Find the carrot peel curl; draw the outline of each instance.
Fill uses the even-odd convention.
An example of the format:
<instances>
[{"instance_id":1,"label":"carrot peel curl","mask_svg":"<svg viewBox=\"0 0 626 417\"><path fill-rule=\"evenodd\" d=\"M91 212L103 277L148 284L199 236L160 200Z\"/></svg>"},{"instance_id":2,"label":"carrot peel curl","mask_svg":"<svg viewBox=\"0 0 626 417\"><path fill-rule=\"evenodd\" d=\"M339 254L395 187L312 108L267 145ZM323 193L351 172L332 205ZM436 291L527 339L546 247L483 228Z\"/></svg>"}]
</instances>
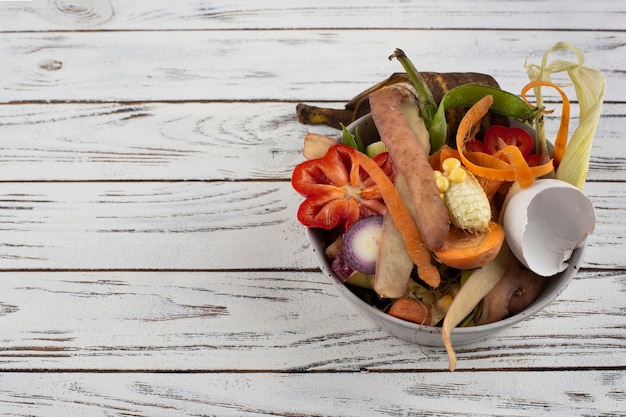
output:
<instances>
[{"instance_id":1,"label":"carrot peel curl","mask_svg":"<svg viewBox=\"0 0 626 417\"><path fill-rule=\"evenodd\" d=\"M553 154L554 160L554 164L557 168L564 154L567 143L570 114L570 103L568 98L564 91L554 83L547 81L535 81L529 83L522 89L521 94L522 99L528 104L530 104L526 97L526 93L533 88L544 86L550 87L554 89L561 95L562 101L562 110L560 124L554 143L554 149ZM553 111L544 111L547 115Z\"/></svg>"},{"instance_id":2,"label":"carrot peel curl","mask_svg":"<svg viewBox=\"0 0 626 417\"><path fill-rule=\"evenodd\" d=\"M464 166L477 176L492 180L511 182L518 181L523 188L532 184L535 178L548 174L554 169L553 161L551 160L544 164L531 167L526 163L521 152L510 149L503 153L509 161L508 163L501 160L498 156L477 152L467 152L463 150L465 141L473 139L475 129L482 118L486 114L493 103L492 95L486 95L468 110L459 125L456 137L456 144L459 156ZM471 155L471 160L467 157Z\"/></svg>"}]
</instances>

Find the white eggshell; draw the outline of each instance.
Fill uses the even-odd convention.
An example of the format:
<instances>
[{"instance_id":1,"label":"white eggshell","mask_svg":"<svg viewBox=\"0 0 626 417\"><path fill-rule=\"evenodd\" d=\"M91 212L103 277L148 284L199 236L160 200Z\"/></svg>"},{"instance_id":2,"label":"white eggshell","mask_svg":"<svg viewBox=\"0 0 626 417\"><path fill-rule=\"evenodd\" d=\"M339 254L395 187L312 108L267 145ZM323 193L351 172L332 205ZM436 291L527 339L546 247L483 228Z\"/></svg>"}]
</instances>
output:
<instances>
[{"instance_id":1,"label":"white eggshell","mask_svg":"<svg viewBox=\"0 0 626 417\"><path fill-rule=\"evenodd\" d=\"M507 198L502 221L508 246L518 259L531 270L537 274L546 277L554 275L566 269L573 250L583 245L588 235L594 231L596 219L595 211L591 202L579 189L563 181L554 179L541 179L523 190L518 187L512 188Z\"/></svg>"}]
</instances>

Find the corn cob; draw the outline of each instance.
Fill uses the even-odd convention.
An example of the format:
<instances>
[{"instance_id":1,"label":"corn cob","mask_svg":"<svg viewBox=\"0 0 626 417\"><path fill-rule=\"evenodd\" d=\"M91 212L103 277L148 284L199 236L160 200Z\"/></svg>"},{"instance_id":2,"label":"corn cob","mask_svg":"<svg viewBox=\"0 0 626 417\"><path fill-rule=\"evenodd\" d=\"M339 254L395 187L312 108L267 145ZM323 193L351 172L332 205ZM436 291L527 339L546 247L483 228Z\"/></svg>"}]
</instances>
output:
<instances>
[{"instance_id":1,"label":"corn cob","mask_svg":"<svg viewBox=\"0 0 626 417\"><path fill-rule=\"evenodd\" d=\"M437 184L445 205L448 210L451 222L457 227L473 232L484 231L487 227L492 216L489 201L483 189L472 173L462 166L460 160L453 158L448 158L442 162L442 171L435 171L435 177Z\"/></svg>"}]
</instances>

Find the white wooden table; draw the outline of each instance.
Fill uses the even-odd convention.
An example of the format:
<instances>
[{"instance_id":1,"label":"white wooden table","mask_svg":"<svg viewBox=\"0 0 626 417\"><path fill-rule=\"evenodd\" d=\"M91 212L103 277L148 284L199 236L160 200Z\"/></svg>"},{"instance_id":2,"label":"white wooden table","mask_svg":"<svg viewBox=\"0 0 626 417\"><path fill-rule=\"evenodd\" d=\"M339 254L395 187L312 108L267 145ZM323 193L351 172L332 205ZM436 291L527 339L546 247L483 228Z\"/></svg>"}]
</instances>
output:
<instances>
[{"instance_id":1,"label":"white wooden table","mask_svg":"<svg viewBox=\"0 0 626 417\"><path fill-rule=\"evenodd\" d=\"M176 415L257 416L386 415L613 416L626 415L626 184L624 133L626 129L626 8L621 0L506 1L293 1L37 0L0 2L0 414L6 415L67 416L164 416ZM599 222L588 246L582 271L559 299L538 315L483 342L458 349L458 370L450 374L443 349L420 347L394 339L346 303L319 270L302 228L294 217L300 198L290 187L290 172L301 159L302 138L307 131L334 132L329 128L299 125L294 110L298 102L340 107L354 95L402 68L386 57L398 46L424 71L481 71L492 74L505 90L518 91L526 81L523 63L562 39L584 50L589 66L602 70L607 79L606 103L592 151L591 168L585 190L595 204Z\"/></svg>"}]
</instances>

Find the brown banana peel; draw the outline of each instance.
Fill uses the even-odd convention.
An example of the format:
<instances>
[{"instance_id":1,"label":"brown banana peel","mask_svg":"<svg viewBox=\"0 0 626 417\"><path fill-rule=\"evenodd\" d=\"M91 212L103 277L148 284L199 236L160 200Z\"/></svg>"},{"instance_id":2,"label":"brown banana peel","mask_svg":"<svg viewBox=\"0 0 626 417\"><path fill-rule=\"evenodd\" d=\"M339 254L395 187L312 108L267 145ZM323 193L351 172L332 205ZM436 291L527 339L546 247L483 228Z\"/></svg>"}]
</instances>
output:
<instances>
[{"instance_id":1,"label":"brown banana peel","mask_svg":"<svg viewBox=\"0 0 626 417\"><path fill-rule=\"evenodd\" d=\"M386 79L379 82L358 94L345 104L344 109L337 109L315 106L302 103L297 103L296 112L300 123L312 125L323 124L338 129L351 123L357 119L370 112L369 95L373 92L383 87L399 83L411 83L406 73L395 73ZM442 73L432 72L422 72L421 74L433 95L435 101L438 105L446 92L455 87L466 84L481 84L499 88L498 84L494 78L486 74L467 72ZM461 119L465 110L456 108L446 111L447 119L451 125L456 125Z\"/></svg>"}]
</instances>

